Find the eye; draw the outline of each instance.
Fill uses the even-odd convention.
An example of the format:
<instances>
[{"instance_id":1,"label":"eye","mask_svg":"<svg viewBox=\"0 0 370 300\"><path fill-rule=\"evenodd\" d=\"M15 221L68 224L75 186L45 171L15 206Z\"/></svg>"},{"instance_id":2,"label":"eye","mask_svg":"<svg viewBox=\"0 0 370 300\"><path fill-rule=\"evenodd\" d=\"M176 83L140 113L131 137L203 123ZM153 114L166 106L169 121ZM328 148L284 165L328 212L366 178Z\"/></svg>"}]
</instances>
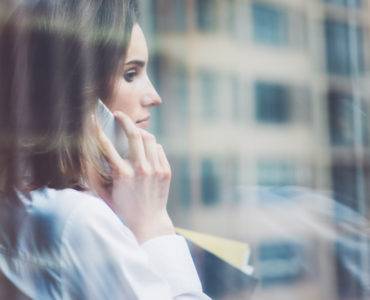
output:
<instances>
[{"instance_id":1,"label":"eye","mask_svg":"<svg viewBox=\"0 0 370 300\"><path fill-rule=\"evenodd\" d=\"M126 81L128 82L132 82L135 78L137 74L137 73L136 69L129 69L129 70L125 72L123 76Z\"/></svg>"}]
</instances>

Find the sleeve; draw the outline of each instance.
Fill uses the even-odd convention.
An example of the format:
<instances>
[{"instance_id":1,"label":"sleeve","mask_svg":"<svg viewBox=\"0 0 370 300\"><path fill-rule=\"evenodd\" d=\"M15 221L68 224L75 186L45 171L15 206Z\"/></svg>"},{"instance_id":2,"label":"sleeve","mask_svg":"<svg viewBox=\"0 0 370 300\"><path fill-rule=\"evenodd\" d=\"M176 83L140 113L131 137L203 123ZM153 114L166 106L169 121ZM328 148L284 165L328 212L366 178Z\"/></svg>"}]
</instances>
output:
<instances>
[{"instance_id":1,"label":"sleeve","mask_svg":"<svg viewBox=\"0 0 370 300\"><path fill-rule=\"evenodd\" d=\"M176 299L210 299L209 297L202 293L202 287L188 247L185 239L181 236L175 234L158 237L150 240L141 245L142 247L149 257L149 264L164 280L170 284L172 296Z\"/></svg>"},{"instance_id":2,"label":"sleeve","mask_svg":"<svg viewBox=\"0 0 370 300\"><path fill-rule=\"evenodd\" d=\"M178 300L197 299L211 299L203 293L188 249L185 241L179 236L166 236L153 239L140 246L131 231L125 226L108 206L101 199L91 198L74 211L69 218L65 226L62 237L61 264L62 268L61 275L61 284L63 299L97 299L101 300L136 299L142 300L151 299L174 299Z\"/></svg>"}]
</instances>

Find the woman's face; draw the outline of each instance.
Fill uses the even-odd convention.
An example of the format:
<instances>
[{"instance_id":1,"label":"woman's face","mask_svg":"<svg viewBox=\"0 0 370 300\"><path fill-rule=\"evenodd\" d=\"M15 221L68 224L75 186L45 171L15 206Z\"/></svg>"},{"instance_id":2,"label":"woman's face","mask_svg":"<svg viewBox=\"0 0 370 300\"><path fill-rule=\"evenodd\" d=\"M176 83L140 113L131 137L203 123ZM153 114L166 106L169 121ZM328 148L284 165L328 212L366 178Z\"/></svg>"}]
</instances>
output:
<instances>
[{"instance_id":1,"label":"woman's face","mask_svg":"<svg viewBox=\"0 0 370 300\"><path fill-rule=\"evenodd\" d=\"M112 111L121 111L128 115L140 128L148 128L150 116L150 107L161 105L161 99L148 77L147 71L148 57L148 49L145 37L141 28L138 24L135 24L133 28L130 42L123 68L123 72L118 75L115 84L111 101L109 107Z\"/></svg>"}]
</instances>

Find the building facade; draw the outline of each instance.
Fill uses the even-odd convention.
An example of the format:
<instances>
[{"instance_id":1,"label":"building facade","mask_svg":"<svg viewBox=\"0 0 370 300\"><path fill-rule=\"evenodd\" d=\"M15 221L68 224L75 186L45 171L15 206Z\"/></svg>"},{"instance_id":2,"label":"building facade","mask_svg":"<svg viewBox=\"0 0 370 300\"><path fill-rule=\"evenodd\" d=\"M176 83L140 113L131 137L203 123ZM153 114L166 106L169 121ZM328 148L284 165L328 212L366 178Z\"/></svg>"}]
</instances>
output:
<instances>
[{"instance_id":1,"label":"building facade","mask_svg":"<svg viewBox=\"0 0 370 300\"><path fill-rule=\"evenodd\" d=\"M364 0L145 0L142 6L142 23L148 36L151 54L151 74L165 104L155 112L155 123L152 128L165 148L173 169L173 181L169 203L176 225L249 242L254 249L254 262L261 284L256 292L255 299L365 299L365 294L337 259L339 250L334 238L326 239L320 230L294 225L292 215L299 216L309 199L297 206L297 196L288 193L283 197L264 196L257 187L277 187L298 186L323 194L361 215L369 217L369 196L366 185L369 175L369 123L368 114L370 95L369 49L370 1ZM334 225L337 214L326 201L320 208L330 212L328 222ZM369 266L365 245L356 253L363 266ZM243 291L235 289L234 293L222 295L223 299L242 299ZM284 214L277 211L276 207L284 209Z\"/></svg>"}]
</instances>

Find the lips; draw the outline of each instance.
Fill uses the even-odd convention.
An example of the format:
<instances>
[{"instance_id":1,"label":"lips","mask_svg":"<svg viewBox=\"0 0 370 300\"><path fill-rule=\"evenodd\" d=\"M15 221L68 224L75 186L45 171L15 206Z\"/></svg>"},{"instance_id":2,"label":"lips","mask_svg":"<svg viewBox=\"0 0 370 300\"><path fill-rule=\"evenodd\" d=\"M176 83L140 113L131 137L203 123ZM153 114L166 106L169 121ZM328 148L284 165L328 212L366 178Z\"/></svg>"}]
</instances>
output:
<instances>
[{"instance_id":1,"label":"lips","mask_svg":"<svg viewBox=\"0 0 370 300\"><path fill-rule=\"evenodd\" d=\"M137 126L144 129L149 127L149 124L150 116L148 116L144 118L139 120L136 122Z\"/></svg>"},{"instance_id":2,"label":"lips","mask_svg":"<svg viewBox=\"0 0 370 300\"><path fill-rule=\"evenodd\" d=\"M137 121L136 123L140 123L144 122L149 121L150 117L151 116L148 116L144 118Z\"/></svg>"}]
</instances>

